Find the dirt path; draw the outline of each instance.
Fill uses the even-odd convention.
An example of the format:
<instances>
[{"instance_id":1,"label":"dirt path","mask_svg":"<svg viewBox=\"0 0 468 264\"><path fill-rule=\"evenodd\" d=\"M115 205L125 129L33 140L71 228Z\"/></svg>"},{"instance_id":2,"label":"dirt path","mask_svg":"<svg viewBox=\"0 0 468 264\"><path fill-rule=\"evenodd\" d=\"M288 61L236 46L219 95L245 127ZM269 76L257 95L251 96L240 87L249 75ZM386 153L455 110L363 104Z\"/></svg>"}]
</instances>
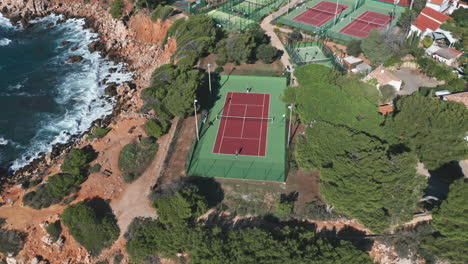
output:
<instances>
[{"instance_id":1,"label":"dirt path","mask_svg":"<svg viewBox=\"0 0 468 264\"><path fill-rule=\"evenodd\" d=\"M174 142L174 149L170 151L167 162L169 165L163 172L161 176L158 180L158 184L165 184L173 181L180 177L186 176L186 170L185 166L188 154L191 149L192 144L195 138L195 129L194 116L184 119L178 131L176 142Z\"/></svg>"},{"instance_id":2,"label":"dirt path","mask_svg":"<svg viewBox=\"0 0 468 264\"><path fill-rule=\"evenodd\" d=\"M151 188L156 182L161 173L163 163L167 155L169 146L175 134L177 128L174 124L170 129L169 133L163 136L158 140L159 144L159 148L156 156L147 170L135 181L126 188L120 197L112 201L110 204L117 218L121 233L121 237L122 237L131 221L136 217L157 217L154 208L152 208L148 199L148 195L150 194ZM178 123L178 118L173 120L173 124Z\"/></svg>"}]
</instances>

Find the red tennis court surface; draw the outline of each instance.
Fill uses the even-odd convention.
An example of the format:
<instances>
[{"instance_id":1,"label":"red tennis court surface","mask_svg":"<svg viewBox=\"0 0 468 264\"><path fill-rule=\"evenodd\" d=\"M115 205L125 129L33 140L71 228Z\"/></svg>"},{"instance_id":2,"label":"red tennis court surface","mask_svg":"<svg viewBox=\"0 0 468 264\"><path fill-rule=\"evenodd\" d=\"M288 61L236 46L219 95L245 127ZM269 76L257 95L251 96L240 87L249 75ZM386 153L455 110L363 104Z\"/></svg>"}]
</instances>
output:
<instances>
[{"instance_id":1,"label":"red tennis court surface","mask_svg":"<svg viewBox=\"0 0 468 264\"><path fill-rule=\"evenodd\" d=\"M371 11L367 11L340 30L340 34L341 33L361 38L368 36L371 30L376 29L380 30L386 26L391 23L391 16Z\"/></svg>"},{"instance_id":2,"label":"red tennis court surface","mask_svg":"<svg viewBox=\"0 0 468 264\"><path fill-rule=\"evenodd\" d=\"M266 148L269 108L270 94L251 93L229 92L227 95L217 135L213 153L227 154L236 155L265 156L266 152Z\"/></svg>"},{"instance_id":3,"label":"red tennis court surface","mask_svg":"<svg viewBox=\"0 0 468 264\"><path fill-rule=\"evenodd\" d=\"M293 18L293 20L312 25L320 27L326 23L330 20L335 17L335 14L339 14L349 7L348 6L339 4L337 9L336 3L332 3L327 1L322 1L306 11Z\"/></svg>"}]
</instances>

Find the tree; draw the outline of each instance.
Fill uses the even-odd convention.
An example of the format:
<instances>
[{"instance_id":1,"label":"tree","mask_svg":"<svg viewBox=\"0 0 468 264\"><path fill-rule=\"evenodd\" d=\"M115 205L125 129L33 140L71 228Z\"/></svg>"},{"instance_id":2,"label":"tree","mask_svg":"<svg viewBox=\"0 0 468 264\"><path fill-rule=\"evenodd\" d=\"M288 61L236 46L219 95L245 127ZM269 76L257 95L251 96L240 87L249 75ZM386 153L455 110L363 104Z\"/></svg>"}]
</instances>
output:
<instances>
[{"instance_id":1,"label":"tree","mask_svg":"<svg viewBox=\"0 0 468 264\"><path fill-rule=\"evenodd\" d=\"M62 232L62 228L61 225L60 220L57 220L57 221L49 223L46 228L46 230L51 237L55 240L57 240L60 236Z\"/></svg>"},{"instance_id":2,"label":"tree","mask_svg":"<svg viewBox=\"0 0 468 264\"><path fill-rule=\"evenodd\" d=\"M145 125L145 132L146 132L148 136L152 136L153 137L158 138L167 132L168 126L167 122L163 121L163 122L152 120L148 120Z\"/></svg>"},{"instance_id":3,"label":"tree","mask_svg":"<svg viewBox=\"0 0 468 264\"><path fill-rule=\"evenodd\" d=\"M264 62L269 64L273 62L276 58L278 54L278 49L269 44L263 44L259 46L258 46L257 50L256 57Z\"/></svg>"},{"instance_id":4,"label":"tree","mask_svg":"<svg viewBox=\"0 0 468 264\"><path fill-rule=\"evenodd\" d=\"M404 32L409 32L411 25L416 18L418 16L419 12L410 9L406 9L400 16L398 19L397 24L400 28L401 27Z\"/></svg>"},{"instance_id":5,"label":"tree","mask_svg":"<svg viewBox=\"0 0 468 264\"><path fill-rule=\"evenodd\" d=\"M395 97L397 93L396 89L392 86L387 84L380 87L379 87L381 95L381 99L382 103L390 103Z\"/></svg>"},{"instance_id":6,"label":"tree","mask_svg":"<svg viewBox=\"0 0 468 264\"><path fill-rule=\"evenodd\" d=\"M205 85L204 75L200 70L194 69L191 67L166 64L160 67L153 72L151 86L144 90L142 96L146 104L150 105L157 113L165 112L166 111L175 116L184 117L193 112L193 102L199 89Z\"/></svg>"},{"instance_id":7,"label":"tree","mask_svg":"<svg viewBox=\"0 0 468 264\"><path fill-rule=\"evenodd\" d=\"M420 13L426 6L426 4L427 0L414 0L413 5L413 9L416 13Z\"/></svg>"},{"instance_id":8,"label":"tree","mask_svg":"<svg viewBox=\"0 0 468 264\"><path fill-rule=\"evenodd\" d=\"M361 48L361 41L359 40L351 40L351 41L347 43L346 50L347 53L352 56L358 57L362 51Z\"/></svg>"},{"instance_id":9,"label":"tree","mask_svg":"<svg viewBox=\"0 0 468 264\"><path fill-rule=\"evenodd\" d=\"M379 92L375 85L370 83L364 82L356 75L352 75L350 76L342 76L336 80L336 84L340 86L344 92L351 96L355 98L365 98L371 103L375 105L379 104Z\"/></svg>"},{"instance_id":10,"label":"tree","mask_svg":"<svg viewBox=\"0 0 468 264\"><path fill-rule=\"evenodd\" d=\"M439 208L434 210L432 224L440 234L438 237L437 235L429 236L422 244L422 249L425 254L434 255L439 259L449 261L452 263L468 263L468 250L466 246L468 243L468 206L466 202L468 198L468 182L463 178L457 180L451 184L447 200L443 201Z\"/></svg>"},{"instance_id":11,"label":"tree","mask_svg":"<svg viewBox=\"0 0 468 264\"><path fill-rule=\"evenodd\" d=\"M223 65L227 62L232 62L238 65L241 63L252 61L254 51L256 47L256 43L253 36L247 32L243 33L233 32L235 33L230 34L228 38L222 40L218 43L217 50L218 55L217 62L218 64Z\"/></svg>"},{"instance_id":12,"label":"tree","mask_svg":"<svg viewBox=\"0 0 468 264\"><path fill-rule=\"evenodd\" d=\"M301 41L303 38L302 33L296 29L295 28L292 32L288 33L288 42L292 42L292 43Z\"/></svg>"},{"instance_id":13,"label":"tree","mask_svg":"<svg viewBox=\"0 0 468 264\"><path fill-rule=\"evenodd\" d=\"M67 207L62 214L62 221L64 225L68 227L69 232L79 244L83 246L92 254L97 255L105 248L110 247L118 237L120 232L115 218L109 206L104 200L96 199L83 201L71 206ZM97 202L100 206L99 210L93 207Z\"/></svg>"},{"instance_id":14,"label":"tree","mask_svg":"<svg viewBox=\"0 0 468 264\"><path fill-rule=\"evenodd\" d=\"M123 12L124 5L124 1L122 0L115 0L111 3L111 7L110 11L111 15L114 19L117 19L121 17Z\"/></svg>"},{"instance_id":15,"label":"tree","mask_svg":"<svg viewBox=\"0 0 468 264\"><path fill-rule=\"evenodd\" d=\"M337 210L353 217L375 232L382 232L386 230L392 225L400 224L412 218L412 210L419 198L425 185L425 178L416 174L416 157L401 146L388 146L377 139L360 132L341 126L333 125L322 122L317 122L307 129L305 134L298 142L296 152L296 160L300 168L307 170L320 169L322 185L321 192L327 203L333 205Z\"/></svg>"},{"instance_id":16,"label":"tree","mask_svg":"<svg viewBox=\"0 0 468 264\"><path fill-rule=\"evenodd\" d=\"M371 61L376 64L381 64L393 56L393 52L389 52L389 47L384 40L384 36L380 32L376 30L372 30L369 35L365 38L363 38L361 44L361 48L367 58Z\"/></svg>"},{"instance_id":17,"label":"tree","mask_svg":"<svg viewBox=\"0 0 468 264\"><path fill-rule=\"evenodd\" d=\"M407 96L400 99L396 102L397 113L394 117L395 133L395 139L400 142L407 143L416 153L427 169L434 170L451 161L458 161L467 158L468 152L468 147L465 140L466 134L468 130L468 110L465 105L456 102L448 101L444 101L437 98L430 98L422 96Z\"/></svg>"},{"instance_id":18,"label":"tree","mask_svg":"<svg viewBox=\"0 0 468 264\"><path fill-rule=\"evenodd\" d=\"M72 148L66 157L62 165L61 166L62 171L77 175L81 174L82 170L86 167L89 162L92 161L92 157L91 153L83 148L82 149L74 148Z\"/></svg>"},{"instance_id":19,"label":"tree","mask_svg":"<svg viewBox=\"0 0 468 264\"><path fill-rule=\"evenodd\" d=\"M422 39L422 43L425 48L429 48L433 43L434 42L432 38L428 36L427 36Z\"/></svg>"},{"instance_id":20,"label":"tree","mask_svg":"<svg viewBox=\"0 0 468 264\"><path fill-rule=\"evenodd\" d=\"M0 251L4 256L8 256L10 254L15 255L17 254L23 249L27 234L19 231L17 230L0 228Z\"/></svg>"}]
</instances>

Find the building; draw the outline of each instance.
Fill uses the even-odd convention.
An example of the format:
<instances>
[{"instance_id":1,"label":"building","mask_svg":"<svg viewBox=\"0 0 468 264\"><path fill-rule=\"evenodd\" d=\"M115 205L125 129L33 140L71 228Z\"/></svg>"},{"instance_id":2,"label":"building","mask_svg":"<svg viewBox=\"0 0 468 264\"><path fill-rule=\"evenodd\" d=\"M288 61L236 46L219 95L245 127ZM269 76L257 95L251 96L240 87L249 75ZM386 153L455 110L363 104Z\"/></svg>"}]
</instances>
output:
<instances>
[{"instance_id":1,"label":"building","mask_svg":"<svg viewBox=\"0 0 468 264\"><path fill-rule=\"evenodd\" d=\"M374 79L377 81L377 88L378 88L384 85L389 85L393 86L398 92L401 88L402 84L402 80L397 77L389 71L384 67L383 66L379 66L373 71L364 78L364 81L368 81Z\"/></svg>"},{"instance_id":2,"label":"building","mask_svg":"<svg viewBox=\"0 0 468 264\"><path fill-rule=\"evenodd\" d=\"M351 70L355 68L355 67L361 63L362 63L362 59L354 57L355 56L348 56L344 58L343 57L343 62L349 71L350 70Z\"/></svg>"},{"instance_id":3,"label":"building","mask_svg":"<svg viewBox=\"0 0 468 264\"><path fill-rule=\"evenodd\" d=\"M368 74L372 71L372 67L368 64L363 62L363 63L358 64L355 68L351 70L352 72L359 73Z\"/></svg>"},{"instance_id":4,"label":"building","mask_svg":"<svg viewBox=\"0 0 468 264\"><path fill-rule=\"evenodd\" d=\"M451 14L456 10L460 8L467 8L468 10L468 1L464 0L452 0L452 3L449 8L446 12L447 14Z\"/></svg>"},{"instance_id":5,"label":"building","mask_svg":"<svg viewBox=\"0 0 468 264\"><path fill-rule=\"evenodd\" d=\"M463 55L463 52L457 50L452 48L438 48L432 55L433 58L448 65L449 66L456 66L457 62L457 59Z\"/></svg>"},{"instance_id":6,"label":"building","mask_svg":"<svg viewBox=\"0 0 468 264\"><path fill-rule=\"evenodd\" d=\"M425 7L418 16L415 20L411 26L410 34L416 31L418 35L425 36L433 32L440 30L439 27L446 21L451 18L444 14L429 7Z\"/></svg>"},{"instance_id":7,"label":"building","mask_svg":"<svg viewBox=\"0 0 468 264\"><path fill-rule=\"evenodd\" d=\"M461 92L459 93L455 93L443 96L443 100L448 101L453 101L465 104L465 106L467 106L468 108L468 92Z\"/></svg>"},{"instance_id":8,"label":"building","mask_svg":"<svg viewBox=\"0 0 468 264\"><path fill-rule=\"evenodd\" d=\"M427 7L431 8L439 12L444 12L448 10L451 6L451 4L452 0L428 0L426 3L426 7Z\"/></svg>"}]
</instances>

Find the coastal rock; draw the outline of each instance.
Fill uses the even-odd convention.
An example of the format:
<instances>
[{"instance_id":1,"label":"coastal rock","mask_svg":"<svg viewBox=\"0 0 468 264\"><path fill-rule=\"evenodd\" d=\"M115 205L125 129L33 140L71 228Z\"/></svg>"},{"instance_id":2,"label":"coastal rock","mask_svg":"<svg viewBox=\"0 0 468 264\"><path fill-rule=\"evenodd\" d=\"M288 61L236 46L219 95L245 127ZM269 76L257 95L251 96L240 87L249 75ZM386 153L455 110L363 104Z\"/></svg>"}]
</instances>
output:
<instances>
[{"instance_id":1,"label":"coastal rock","mask_svg":"<svg viewBox=\"0 0 468 264\"><path fill-rule=\"evenodd\" d=\"M108 84L104 91L106 95L110 96L111 97L116 96L118 94L117 91L117 87L116 83L112 82L110 83L108 83Z\"/></svg>"},{"instance_id":2,"label":"coastal rock","mask_svg":"<svg viewBox=\"0 0 468 264\"><path fill-rule=\"evenodd\" d=\"M104 44L103 44L99 41L95 41L93 42L88 45L88 49L90 52L94 52L98 51L99 52L104 51L105 47Z\"/></svg>"},{"instance_id":3,"label":"coastal rock","mask_svg":"<svg viewBox=\"0 0 468 264\"><path fill-rule=\"evenodd\" d=\"M74 55L67 58L69 59L67 61L72 63L81 62L83 59L83 57L79 55Z\"/></svg>"},{"instance_id":4,"label":"coastal rock","mask_svg":"<svg viewBox=\"0 0 468 264\"><path fill-rule=\"evenodd\" d=\"M78 50L79 47L72 47L70 50L73 52L74 51Z\"/></svg>"},{"instance_id":5,"label":"coastal rock","mask_svg":"<svg viewBox=\"0 0 468 264\"><path fill-rule=\"evenodd\" d=\"M72 42L68 41L62 41L61 43L61 47L62 45L63 47L68 45Z\"/></svg>"}]
</instances>

